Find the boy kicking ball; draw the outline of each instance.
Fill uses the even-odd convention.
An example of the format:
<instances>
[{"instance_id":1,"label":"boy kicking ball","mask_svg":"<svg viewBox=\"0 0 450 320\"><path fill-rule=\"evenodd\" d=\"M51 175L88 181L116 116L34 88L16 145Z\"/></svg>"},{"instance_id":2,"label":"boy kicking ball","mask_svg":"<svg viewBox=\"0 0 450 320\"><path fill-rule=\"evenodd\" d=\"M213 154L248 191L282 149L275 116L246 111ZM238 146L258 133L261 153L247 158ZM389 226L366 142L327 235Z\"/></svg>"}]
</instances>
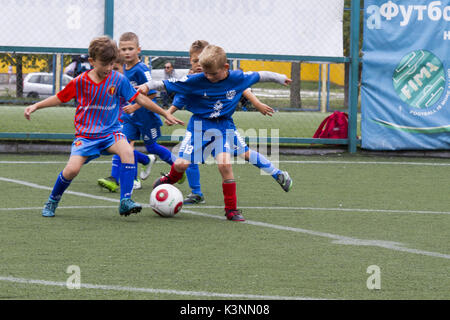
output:
<instances>
[{"instance_id":1,"label":"boy kicking ball","mask_svg":"<svg viewBox=\"0 0 450 320\"><path fill-rule=\"evenodd\" d=\"M180 147L179 157L172 166L169 173L155 181L154 187L164 183L175 184L192 163L203 163L210 153L214 156L218 164L218 168L221 175L226 219L233 221L245 221L241 211L237 209L236 183L232 169L231 156L234 152L235 142L235 137L232 133L236 130L232 117L243 91L259 81L266 82L271 81L282 84L287 85L292 81L284 75L266 71L244 73L240 70L230 71L225 51L218 46L208 45L199 56L199 60L203 73L195 74L178 81L152 81L140 86L139 90L145 93L151 89L162 90L182 94L190 100L188 104L193 115L188 124L185 137ZM239 152L245 152L244 148Z\"/></svg>"},{"instance_id":2,"label":"boy kicking ball","mask_svg":"<svg viewBox=\"0 0 450 320\"><path fill-rule=\"evenodd\" d=\"M116 154L121 158L124 165L121 168L120 177L121 185L119 214L125 216L142 211L142 206L131 199L135 169L134 153L124 134L120 130L121 126L119 120L120 96L131 102L135 102L165 117L169 124L183 124L183 122L175 118L157 105L144 95L138 93L121 73L112 70L118 55L118 49L116 43L105 35L92 40L89 46L89 62L94 67L75 78L61 91L57 94L26 108L24 112L25 118L29 120L32 113L43 108L56 106L75 98L78 104L75 113L75 139L72 144L70 157L65 167L58 176L52 191L42 211L42 217L54 217L56 209L63 194L80 171L83 165L103 154Z\"/></svg>"}]
</instances>

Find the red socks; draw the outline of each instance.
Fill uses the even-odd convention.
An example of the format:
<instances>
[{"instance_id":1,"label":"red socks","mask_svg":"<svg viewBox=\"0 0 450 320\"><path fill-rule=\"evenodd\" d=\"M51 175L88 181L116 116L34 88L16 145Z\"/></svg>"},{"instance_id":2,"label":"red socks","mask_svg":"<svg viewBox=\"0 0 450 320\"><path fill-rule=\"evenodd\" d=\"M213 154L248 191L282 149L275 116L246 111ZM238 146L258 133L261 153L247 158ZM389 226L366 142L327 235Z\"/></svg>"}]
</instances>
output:
<instances>
[{"instance_id":1,"label":"red socks","mask_svg":"<svg viewBox=\"0 0 450 320\"><path fill-rule=\"evenodd\" d=\"M171 183L175 183L181 179L184 173L185 172L179 172L175 170L174 165L175 164L172 164L170 172L169 171L168 177Z\"/></svg>"},{"instance_id":2,"label":"red socks","mask_svg":"<svg viewBox=\"0 0 450 320\"><path fill-rule=\"evenodd\" d=\"M224 199L225 206L225 210L237 210L237 204L236 187L236 183L233 179L228 182L223 182L222 184Z\"/></svg>"}]
</instances>

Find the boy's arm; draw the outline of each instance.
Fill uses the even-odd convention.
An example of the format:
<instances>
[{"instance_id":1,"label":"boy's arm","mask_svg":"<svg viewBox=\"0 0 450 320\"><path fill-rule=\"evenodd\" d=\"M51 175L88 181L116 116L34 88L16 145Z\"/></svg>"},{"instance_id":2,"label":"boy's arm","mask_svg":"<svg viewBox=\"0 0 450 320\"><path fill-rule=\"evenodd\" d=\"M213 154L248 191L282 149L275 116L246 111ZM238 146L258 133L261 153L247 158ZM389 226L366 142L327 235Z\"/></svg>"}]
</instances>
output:
<instances>
[{"instance_id":1,"label":"boy's arm","mask_svg":"<svg viewBox=\"0 0 450 320\"><path fill-rule=\"evenodd\" d=\"M161 80L157 81L151 80L137 87L137 90L142 93L147 94L150 90L165 91L165 86L163 81Z\"/></svg>"},{"instance_id":2,"label":"boy's arm","mask_svg":"<svg viewBox=\"0 0 450 320\"><path fill-rule=\"evenodd\" d=\"M264 115L267 115L272 116L272 115L274 111L271 107L261 102L253 93L249 87L248 89L247 89L243 92L243 96L250 101L255 108L261 113Z\"/></svg>"},{"instance_id":3,"label":"boy's arm","mask_svg":"<svg viewBox=\"0 0 450 320\"><path fill-rule=\"evenodd\" d=\"M39 109L55 106L60 104L63 102L55 95L50 97L49 97L39 102L27 107L24 112L24 117L28 120L30 120L30 114L34 112Z\"/></svg>"},{"instance_id":4,"label":"boy's arm","mask_svg":"<svg viewBox=\"0 0 450 320\"><path fill-rule=\"evenodd\" d=\"M171 105L167 111L167 112L171 114L175 113L178 109L176 106L172 105Z\"/></svg>"},{"instance_id":5,"label":"boy's arm","mask_svg":"<svg viewBox=\"0 0 450 320\"><path fill-rule=\"evenodd\" d=\"M138 104L144 107L149 110L161 115L167 120L167 124L170 125L175 124L179 124L184 125L184 122L176 118L165 110L163 109L151 100L146 96L141 94L138 94L135 100Z\"/></svg>"},{"instance_id":6,"label":"boy's arm","mask_svg":"<svg viewBox=\"0 0 450 320\"><path fill-rule=\"evenodd\" d=\"M286 75L268 71L258 71L258 72L260 76L260 82L275 82L284 85L289 85L292 81L291 79L287 78L287 76Z\"/></svg>"},{"instance_id":7,"label":"boy's arm","mask_svg":"<svg viewBox=\"0 0 450 320\"><path fill-rule=\"evenodd\" d=\"M167 111L170 115L171 114L175 113L178 109L176 106L172 105L171 105ZM166 119L163 121L168 125L170 125Z\"/></svg>"}]
</instances>

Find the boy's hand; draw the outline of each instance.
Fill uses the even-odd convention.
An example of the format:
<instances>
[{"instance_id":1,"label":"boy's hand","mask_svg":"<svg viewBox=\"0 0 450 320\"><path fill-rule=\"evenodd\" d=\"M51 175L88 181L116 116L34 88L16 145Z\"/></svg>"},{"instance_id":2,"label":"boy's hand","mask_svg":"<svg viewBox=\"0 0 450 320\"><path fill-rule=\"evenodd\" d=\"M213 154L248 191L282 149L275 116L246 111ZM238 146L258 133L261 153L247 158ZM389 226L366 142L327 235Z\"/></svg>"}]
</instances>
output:
<instances>
[{"instance_id":1,"label":"boy's hand","mask_svg":"<svg viewBox=\"0 0 450 320\"><path fill-rule=\"evenodd\" d=\"M149 91L149 89L147 85L146 84L142 84L142 85L136 87L136 90L139 91L139 92L145 94L146 96Z\"/></svg>"},{"instance_id":2,"label":"boy's hand","mask_svg":"<svg viewBox=\"0 0 450 320\"><path fill-rule=\"evenodd\" d=\"M137 110L141 107L139 104L133 104L129 105L123 107L123 112L127 113L128 114L134 113Z\"/></svg>"},{"instance_id":3,"label":"boy's hand","mask_svg":"<svg viewBox=\"0 0 450 320\"><path fill-rule=\"evenodd\" d=\"M292 80L288 78L287 78L284 83L285 86L287 86L291 84Z\"/></svg>"},{"instance_id":4,"label":"boy's hand","mask_svg":"<svg viewBox=\"0 0 450 320\"><path fill-rule=\"evenodd\" d=\"M178 119L172 115L168 113L167 114L165 117L165 121L163 122L169 126L176 124L184 125L185 123L182 121Z\"/></svg>"},{"instance_id":5,"label":"boy's hand","mask_svg":"<svg viewBox=\"0 0 450 320\"><path fill-rule=\"evenodd\" d=\"M27 120L30 120L30 116L35 110L36 112L36 105L34 104L30 106L29 105L26 109L25 107L24 116Z\"/></svg>"},{"instance_id":6,"label":"boy's hand","mask_svg":"<svg viewBox=\"0 0 450 320\"><path fill-rule=\"evenodd\" d=\"M263 103L261 103L261 104L257 106L255 104L255 107L259 112L265 116L265 115L272 116L273 113L275 112L274 109L267 105Z\"/></svg>"}]
</instances>

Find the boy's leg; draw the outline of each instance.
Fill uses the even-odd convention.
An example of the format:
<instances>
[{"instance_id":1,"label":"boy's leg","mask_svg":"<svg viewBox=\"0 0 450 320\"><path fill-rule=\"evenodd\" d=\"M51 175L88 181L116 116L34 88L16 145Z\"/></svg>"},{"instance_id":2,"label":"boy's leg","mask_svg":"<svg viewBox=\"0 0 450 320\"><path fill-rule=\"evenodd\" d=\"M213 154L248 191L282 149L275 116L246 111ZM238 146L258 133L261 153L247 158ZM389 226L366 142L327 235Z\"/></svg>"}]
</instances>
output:
<instances>
[{"instance_id":1,"label":"boy's leg","mask_svg":"<svg viewBox=\"0 0 450 320\"><path fill-rule=\"evenodd\" d=\"M71 156L64 170L60 172L57 178L51 193L48 200L45 205L42 211L42 216L47 217L55 217L55 211L64 192L69 186L71 182L78 174L82 165L86 162L87 157L79 156Z\"/></svg>"},{"instance_id":2,"label":"boy's leg","mask_svg":"<svg viewBox=\"0 0 450 320\"><path fill-rule=\"evenodd\" d=\"M223 152L216 155L216 160L218 164L219 171L222 176L222 185L224 198L225 210L225 215L228 220L235 221L245 221L241 211L237 209L236 183L234 179L234 175L232 169L231 161L231 157L229 153Z\"/></svg>"},{"instance_id":3,"label":"boy's leg","mask_svg":"<svg viewBox=\"0 0 450 320\"><path fill-rule=\"evenodd\" d=\"M154 188L162 184L173 184L177 182L182 178L190 163L190 162L184 159L180 158L178 158L171 167L171 169L169 173L164 175L156 180L153 185L153 189Z\"/></svg>"},{"instance_id":4,"label":"boy's leg","mask_svg":"<svg viewBox=\"0 0 450 320\"><path fill-rule=\"evenodd\" d=\"M174 159L172 154L170 150L165 147L160 145L156 142L152 142L148 144L145 144L146 150L147 150L149 154L153 154L157 155L160 159L172 166L174 162Z\"/></svg>"},{"instance_id":5,"label":"boy's leg","mask_svg":"<svg viewBox=\"0 0 450 320\"><path fill-rule=\"evenodd\" d=\"M157 140L150 140L145 144L146 150L147 150L149 154L154 154L156 155L162 160L171 166L172 166L176 158L172 153L170 150L163 146L159 145L156 141ZM184 173L182 177L178 182L180 184L184 182L186 178L185 174ZM141 172L141 176L145 174Z\"/></svg>"},{"instance_id":6,"label":"boy's leg","mask_svg":"<svg viewBox=\"0 0 450 320\"><path fill-rule=\"evenodd\" d=\"M272 176L280 185L285 192L288 192L292 186L292 180L289 175L287 171L282 171L273 165L271 161L264 156L258 152L253 150L248 150L244 155L245 160Z\"/></svg>"},{"instance_id":7,"label":"boy's leg","mask_svg":"<svg viewBox=\"0 0 450 320\"><path fill-rule=\"evenodd\" d=\"M205 202L204 197L204 196L201 190L200 179L200 175L199 168L198 164L190 164L186 172L187 177L189 185L191 189L191 193L184 199L183 203L186 204L194 204L203 203Z\"/></svg>"},{"instance_id":8,"label":"boy's leg","mask_svg":"<svg viewBox=\"0 0 450 320\"><path fill-rule=\"evenodd\" d=\"M114 153L118 154L122 161L122 164L120 174L120 201L121 199L119 210L120 215L124 215L127 216L132 213L137 213L142 210L142 206L138 204L131 200L131 198L133 187L134 176L136 167L134 163L134 153L132 148L125 138L120 140L116 141L112 146L108 148L108 152Z\"/></svg>"}]
</instances>

